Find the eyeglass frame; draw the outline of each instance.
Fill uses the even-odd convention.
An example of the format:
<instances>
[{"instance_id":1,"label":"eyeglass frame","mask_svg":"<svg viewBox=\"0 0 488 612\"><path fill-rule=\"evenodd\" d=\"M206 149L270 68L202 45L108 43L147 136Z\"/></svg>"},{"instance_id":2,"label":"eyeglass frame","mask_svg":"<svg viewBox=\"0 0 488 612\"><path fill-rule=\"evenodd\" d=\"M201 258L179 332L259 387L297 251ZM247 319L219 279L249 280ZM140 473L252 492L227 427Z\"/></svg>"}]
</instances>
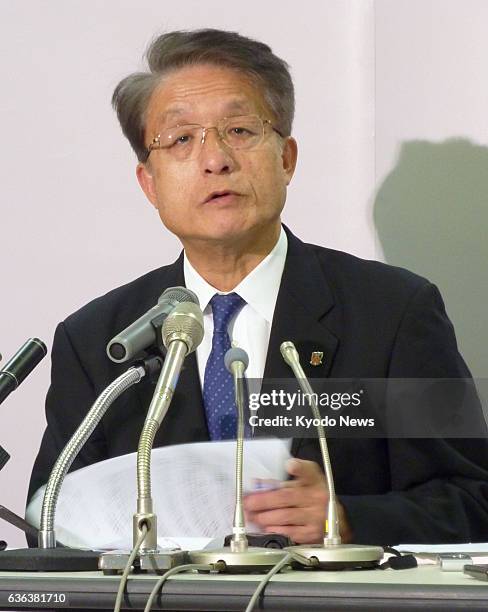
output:
<instances>
[{"instance_id":1,"label":"eyeglass frame","mask_svg":"<svg viewBox=\"0 0 488 612\"><path fill-rule=\"evenodd\" d=\"M243 150L251 150L263 142L265 134L265 126L268 125L282 138L286 138L272 123L269 119L253 114L250 115L240 115L228 117L224 117L219 121L217 126L211 126L207 127L200 124L177 124L166 129L170 129L184 127L197 127L202 129L202 137L200 143L200 150L205 141L206 136L209 130L215 129L216 130L220 140L228 147L233 150L240 150L227 143L220 130L219 127L223 122L242 117L256 117L261 121L263 130L261 140L255 145L248 149L243 146ZM155 150L162 150L171 148L172 144L168 146L162 146L160 139L162 134L157 134L146 149L146 156L144 160L144 164L148 160L150 153Z\"/></svg>"}]
</instances>

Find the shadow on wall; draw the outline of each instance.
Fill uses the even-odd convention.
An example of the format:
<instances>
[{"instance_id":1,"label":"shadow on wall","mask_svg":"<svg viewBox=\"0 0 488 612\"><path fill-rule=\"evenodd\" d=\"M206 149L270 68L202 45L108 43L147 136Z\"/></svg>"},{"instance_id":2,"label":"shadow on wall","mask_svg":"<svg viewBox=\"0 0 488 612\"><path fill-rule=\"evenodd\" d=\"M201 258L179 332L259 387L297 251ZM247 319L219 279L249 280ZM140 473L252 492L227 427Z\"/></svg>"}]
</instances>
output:
<instances>
[{"instance_id":1,"label":"shadow on wall","mask_svg":"<svg viewBox=\"0 0 488 612\"><path fill-rule=\"evenodd\" d=\"M448 314L454 324L460 349L475 377L488 377L488 148L477 145L465 139L453 139L442 142L412 141L402 145L396 166L386 178L380 187L374 203L374 221L387 263L410 269L437 284L444 298Z\"/></svg>"}]
</instances>

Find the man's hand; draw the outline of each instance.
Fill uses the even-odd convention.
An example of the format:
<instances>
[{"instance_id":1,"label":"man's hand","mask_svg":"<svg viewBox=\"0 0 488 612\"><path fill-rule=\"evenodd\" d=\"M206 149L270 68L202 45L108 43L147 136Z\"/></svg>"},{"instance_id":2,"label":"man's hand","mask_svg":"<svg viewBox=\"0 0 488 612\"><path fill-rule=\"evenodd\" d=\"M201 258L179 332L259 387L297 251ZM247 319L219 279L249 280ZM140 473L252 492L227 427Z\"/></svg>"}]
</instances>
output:
<instances>
[{"instance_id":1,"label":"man's hand","mask_svg":"<svg viewBox=\"0 0 488 612\"><path fill-rule=\"evenodd\" d=\"M288 462L287 471L295 479L283 482L281 488L272 491L252 493L246 496L244 500L244 506L247 520L262 528L266 532L274 532L287 535L296 543L304 544L321 543L324 537L324 529L329 496L325 477L316 462L293 458ZM352 533L342 506L338 501L338 510L340 533L344 543L350 542L352 538Z\"/></svg>"}]
</instances>

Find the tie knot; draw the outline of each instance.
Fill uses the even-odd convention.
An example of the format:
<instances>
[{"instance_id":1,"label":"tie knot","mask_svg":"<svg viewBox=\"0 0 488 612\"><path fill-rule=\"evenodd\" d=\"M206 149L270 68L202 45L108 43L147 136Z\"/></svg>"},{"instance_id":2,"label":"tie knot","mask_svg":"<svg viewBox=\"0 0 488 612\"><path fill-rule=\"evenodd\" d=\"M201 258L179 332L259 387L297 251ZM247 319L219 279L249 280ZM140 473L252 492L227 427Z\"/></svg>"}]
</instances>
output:
<instances>
[{"instance_id":1,"label":"tie knot","mask_svg":"<svg viewBox=\"0 0 488 612\"><path fill-rule=\"evenodd\" d=\"M210 302L212 309L214 328L214 332L227 332L227 327L233 315L234 315L244 306L245 302L238 294L234 293L224 295L218 294L214 295Z\"/></svg>"}]
</instances>

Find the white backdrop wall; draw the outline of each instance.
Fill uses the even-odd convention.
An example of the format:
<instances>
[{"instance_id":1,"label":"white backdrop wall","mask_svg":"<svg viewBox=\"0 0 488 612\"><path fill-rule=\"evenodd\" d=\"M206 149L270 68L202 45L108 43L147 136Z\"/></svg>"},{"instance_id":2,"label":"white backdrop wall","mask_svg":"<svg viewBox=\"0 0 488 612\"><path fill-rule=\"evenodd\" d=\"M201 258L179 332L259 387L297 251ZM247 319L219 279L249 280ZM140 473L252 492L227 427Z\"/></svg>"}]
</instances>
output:
<instances>
[{"instance_id":1,"label":"white backdrop wall","mask_svg":"<svg viewBox=\"0 0 488 612\"><path fill-rule=\"evenodd\" d=\"M141 194L134 175L135 158L121 133L109 103L113 88L123 76L141 67L141 58L148 41L161 31L207 27L231 29L265 41L291 65L298 99L294 133L301 147L297 172L289 192L284 221L304 240L352 252L366 258L391 258L402 265L403 252L390 254L391 235L399 239L390 221L389 193L384 184L396 166L404 141L432 138L424 104L413 105L414 92L430 101L443 88L452 34L469 63L475 62L486 75L487 45L482 27L470 30L468 17L474 5L487 13L481 2L452 1L447 3L428 0L418 2L359 0L331 0L301 4L294 1L248 2L240 8L218 0L205 2L182 0L175 7L157 0L126 1L64 0L0 0L0 124L2 139L0 174L1 195L0 246L2 261L0 352L8 358L27 337L40 336L50 347L56 323L90 299L176 258L180 248ZM49 383L48 358L0 409L0 442L13 457L0 474L1 503L22 514L30 471L45 424L43 399ZM475 70L462 72L463 87L477 117L457 125L465 98L460 94L455 113L446 105L430 108L440 127L436 138L449 138L453 132L479 140L486 125L479 77ZM0 536L12 546L24 545L22 534L0 523ZM437 23L436 53L432 53L430 28ZM419 74L419 58L428 57L428 68ZM399 82L411 92L412 99L402 96ZM409 176L401 185L415 183ZM381 229L377 240L375 224Z\"/></svg>"},{"instance_id":2,"label":"white backdrop wall","mask_svg":"<svg viewBox=\"0 0 488 612\"><path fill-rule=\"evenodd\" d=\"M488 241L486 237L488 225L488 39L488 2L481 0L376 0L375 39L375 101L376 117L375 160L376 188L373 217L386 262L409 268L429 278L439 286L455 328L461 350L475 377L488 378Z\"/></svg>"}]
</instances>

